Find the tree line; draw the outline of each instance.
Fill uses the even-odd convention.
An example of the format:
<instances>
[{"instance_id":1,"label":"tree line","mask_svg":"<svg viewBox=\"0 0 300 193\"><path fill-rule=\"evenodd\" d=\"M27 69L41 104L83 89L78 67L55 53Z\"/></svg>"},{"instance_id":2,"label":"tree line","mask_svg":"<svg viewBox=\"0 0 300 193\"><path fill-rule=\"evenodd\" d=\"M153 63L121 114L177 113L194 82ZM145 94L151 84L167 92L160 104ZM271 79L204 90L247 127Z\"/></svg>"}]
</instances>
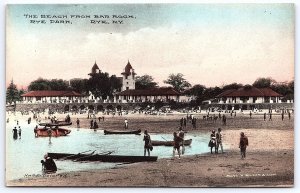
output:
<instances>
[{"instance_id":1,"label":"tree line","mask_svg":"<svg viewBox=\"0 0 300 193\"><path fill-rule=\"evenodd\" d=\"M269 87L283 96L283 101L294 99L294 79L290 82L278 82L271 78L259 78L251 85L245 85L238 83L233 83L221 86L207 87L201 84L192 85L185 79L183 74L179 73L175 74L170 74L164 83L169 85L175 90L185 95L196 97L191 103L193 105L201 105L203 101L215 98L216 96L229 89L237 89L246 86L253 86L259 88ZM121 91L122 83L120 79L114 75L110 76L108 73L100 72L92 75L89 79L75 78L68 81L60 79L51 79L51 80L40 78L31 82L28 87L28 91L45 90L72 90L82 94L88 94L89 90L95 97L99 97L105 99L112 96L116 93ZM136 89L150 89L159 87L157 82L155 82L152 76L146 74L141 76L136 76ZM6 99L9 103L20 100L24 90L18 90L15 84L11 80L11 84L8 86L6 94Z\"/></svg>"}]
</instances>

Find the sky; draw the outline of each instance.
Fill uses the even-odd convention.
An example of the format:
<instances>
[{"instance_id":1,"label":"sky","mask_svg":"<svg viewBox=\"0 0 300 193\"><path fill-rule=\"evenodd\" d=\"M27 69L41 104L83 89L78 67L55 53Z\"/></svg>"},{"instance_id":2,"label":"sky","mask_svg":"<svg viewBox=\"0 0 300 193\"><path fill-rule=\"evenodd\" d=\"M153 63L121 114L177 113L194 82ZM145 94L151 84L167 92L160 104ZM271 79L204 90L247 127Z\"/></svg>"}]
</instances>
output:
<instances>
[{"instance_id":1,"label":"sky","mask_svg":"<svg viewBox=\"0 0 300 193\"><path fill-rule=\"evenodd\" d=\"M271 77L279 82L294 80L294 24L295 16L293 4L132 4L72 5L10 5L6 7L6 85L12 80L20 88L26 88L30 82L40 77L48 79L58 79L87 78L95 60L102 71L119 76L129 60L138 75L150 74L160 86L164 86L163 81L172 73L182 73L191 84L201 84L207 86L219 86L235 82L245 84L252 84L258 77ZM60 19L43 19L41 15L68 17ZM50 20L68 20L70 24L50 23ZM32 21L46 20L46 24L29 23ZM104 20L110 24L95 24L96 20L102 22ZM112 18L127 15L131 18ZM110 18L94 18L94 15L106 17ZM112 20L123 23L113 25ZM38 18L28 18L28 15L34 15ZM86 18L75 18L84 16Z\"/></svg>"}]
</instances>

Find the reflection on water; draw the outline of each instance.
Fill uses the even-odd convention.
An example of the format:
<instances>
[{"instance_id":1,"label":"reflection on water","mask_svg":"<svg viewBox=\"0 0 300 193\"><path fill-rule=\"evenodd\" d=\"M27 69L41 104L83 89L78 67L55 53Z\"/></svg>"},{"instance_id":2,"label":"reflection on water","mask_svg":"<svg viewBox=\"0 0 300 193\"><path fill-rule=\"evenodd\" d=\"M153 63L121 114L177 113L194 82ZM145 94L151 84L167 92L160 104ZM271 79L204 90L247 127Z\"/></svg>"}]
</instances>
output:
<instances>
[{"instance_id":1,"label":"reflection on water","mask_svg":"<svg viewBox=\"0 0 300 193\"><path fill-rule=\"evenodd\" d=\"M27 122L20 122L22 130L22 138L20 139L14 140L12 130L16 123L12 122L7 124L7 130L6 135L7 140L6 157L6 172L7 180L15 179L24 177L25 175L40 174L42 173L42 167L40 161L46 152L78 153L90 150L91 151L97 150L95 153L99 153L109 151L113 151L113 154L124 155L144 155L144 148L143 135L104 135L103 130L94 131L94 130L71 128L72 132L68 136L62 137L52 137L51 139L44 137L35 138L34 135L33 129L35 125L33 124L28 125ZM85 162L76 162L69 160L65 161L55 161L58 168L58 173L72 171L78 171L96 169L102 169L115 167L118 163ZM193 139L192 145L185 148L185 155L190 155L210 152L207 146L209 136L199 136L194 134L186 133L186 139ZM155 145L151 155L161 158L171 157L173 152L172 147L158 146ZM172 140L172 134L152 134L150 133L152 140Z\"/></svg>"}]
</instances>

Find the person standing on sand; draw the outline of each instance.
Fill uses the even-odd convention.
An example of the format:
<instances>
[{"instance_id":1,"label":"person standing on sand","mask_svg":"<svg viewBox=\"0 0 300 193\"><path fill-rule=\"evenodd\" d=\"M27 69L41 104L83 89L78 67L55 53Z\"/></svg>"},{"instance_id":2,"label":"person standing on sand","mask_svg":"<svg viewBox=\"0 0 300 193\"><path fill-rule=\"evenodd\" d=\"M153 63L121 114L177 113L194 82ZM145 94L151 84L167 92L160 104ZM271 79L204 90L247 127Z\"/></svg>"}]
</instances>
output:
<instances>
[{"instance_id":1,"label":"person standing on sand","mask_svg":"<svg viewBox=\"0 0 300 193\"><path fill-rule=\"evenodd\" d=\"M284 112L282 112L281 116L282 118L282 122L284 119Z\"/></svg>"},{"instance_id":2,"label":"person standing on sand","mask_svg":"<svg viewBox=\"0 0 300 193\"><path fill-rule=\"evenodd\" d=\"M264 113L264 122L266 119L266 113Z\"/></svg>"},{"instance_id":3,"label":"person standing on sand","mask_svg":"<svg viewBox=\"0 0 300 193\"><path fill-rule=\"evenodd\" d=\"M181 141L180 145L182 146L182 155L183 155L185 151L184 142L184 134L185 136L183 129L182 131L182 127L181 129L180 127L179 136L181 140Z\"/></svg>"},{"instance_id":4,"label":"person standing on sand","mask_svg":"<svg viewBox=\"0 0 300 193\"><path fill-rule=\"evenodd\" d=\"M90 122L90 129L93 129L94 124L92 119Z\"/></svg>"},{"instance_id":5,"label":"person standing on sand","mask_svg":"<svg viewBox=\"0 0 300 193\"><path fill-rule=\"evenodd\" d=\"M124 124L125 129L128 129L128 122L126 118L124 122L125 126Z\"/></svg>"},{"instance_id":6,"label":"person standing on sand","mask_svg":"<svg viewBox=\"0 0 300 193\"><path fill-rule=\"evenodd\" d=\"M184 126L183 125L183 116L180 120L180 127Z\"/></svg>"},{"instance_id":7,"label":"person standing on sand","mask_svg":"<svg viewBox=\"0 0 300 193\"><path fill-rule=\"evenodd\" d=\"M186 130L186 125L187 119L185 118L183 118L183 126Z\"/></svg>"},{"instance_id":8,"label":"person standing on sand","mask_svg":"<svg viewBox=\"0 0 300 193\"><path fill-rule=\"evenodd\" d=\"M223 124L224 125L226 125L226 117L224 113L223 115L223 120L222 118Z\"/></svg>"},{"instance_id":9,"label":"person standing on sand","mask_svg":"<svg viewBox=\"0 0 300 193\"><path fill-rule=\"evenodd\" d=\"M219 147L220 146L221 147L221 151L223 154L223 150L222 139L221 128L218 128L218 132L216 134L216 153L218 153Z\"/></svg>"},{"instance_id":10,"label":"person standing on sand","mask_svg":"<svg viewBox=\"0 0 300 193\"><path fill-rule=\"evenodd\" d=\"M246 149L249 143L248 144L248 139L245 135L244 132L241 132L240 137L240 141L239 146L241 153L241 159L247 158L246 157Z\"/></svg>"},{"instance_id":11,"label":"person standing on sand","mask_svg":"<svg viewBox=\"0 0 300 193\"><path fill-rule=\"evenodd\" d=\"M269 121L272 121L272 112L270 112L269 115Z\"/></svg>"},{"instance_id":12,"label":"person standing on sand","mask_svg":"<svg viewBox=\"0 0 300 193\"><path fill-rule=\"evenodd\" d=\"M212 149L215 148L215 154L217 152L216 147L216 139L215 130L212 130L211 137L210 135L210 140L208 145L211 149L211 155L213 153Z\"/></svg>"},{"instance_id":13,"label":"person standing on sand","mask_svg":"<svg viewBox=\"0 0 300 193\"><path fill-rule=\"evenodd\" d=\"M147 130L144 131L144 136L143 141L145 142L144 147L144 156L146 156L146 151L148 152L148 156L150 156L150 149L152 152L153 147L152 146L151 139L150 135L149 135Z\"/></svg>"},{"instance_id":14,"label":"person standing on sand","mask_svg":"<svg viewBox=\"0 0 300 193\"><path fill-rule=\"evenodd\" d=\"M252 119L252 111L250 109L250 119Z\"/></svg>"},{"instance_id":15,"label":"person standing on sand","mask_svg":"<svg viewBox=\"0 0 300 193\"><path fill-rule=\"evenodd\" d=\"M288 117L290 121L291 115L290 111L289 110L288 113Z\"/></svg>"},{"instance_id":16,"label":"person standing on sand","mask_svg":"<svg viewBox=\"0 0 300 193\"><path fill-rule=\"evenodd\" d=\"M174 138L173 139L174 143L173 150L173 159L175 158L175 154L176 150L177 150L179 157L180 160L180 147L181 139L177 134L177 132L174 132L173 134Z\"/></svg>"},{"instance_id":17,"label":"person standing on sand","mask_svg":"<svg viewBox=\"0 0 300 193\"><path fill-rule=\"evenodd\" d=\"M76 124L77 122L77 128L80 128L80 120L77 118Z\"/></svg>"}]
</instances>

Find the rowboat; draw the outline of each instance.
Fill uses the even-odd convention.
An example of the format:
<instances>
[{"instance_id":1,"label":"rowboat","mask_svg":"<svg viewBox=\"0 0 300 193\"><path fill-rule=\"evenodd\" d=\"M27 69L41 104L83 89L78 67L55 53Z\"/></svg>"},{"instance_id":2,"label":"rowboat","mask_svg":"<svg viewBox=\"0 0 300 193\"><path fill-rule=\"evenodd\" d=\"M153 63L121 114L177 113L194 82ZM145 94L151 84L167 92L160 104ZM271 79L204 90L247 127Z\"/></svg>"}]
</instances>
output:
<instances>
[{"instance_id":1,"label":"rowboat","mask_svg":"<svg viewBox=\"0 0 300 193\"><path fill-rule=\"evenodd\" d=\"M121 130L109 130L111 131L107 130L104 130L104 134L140 134L141 132L140 128L139 130L133 130L129 131Z\"/></svg>"},{"instance_id":2,"label":"rowboat","mask_svg":"<svg viewBox=\"0 0 300 193\"><path fill-rule=\"evenodd\" d=\"M52 128L42 127L44 128L39 128L36 130L37 134L37 136L42 137L49 137L50 135L50 131L51 133L51 137L55 137L64 136L68 135L71 131L72 130L61 128Z\"/></svg>"},{"instance_id":3,"label":"rowboat","mask_svg":"<svg viewBox=\"0 0 300 193\"><path fill-rule=\"evenodd\" d=\"M158 156L136 156L116 155L110 155L96 154L90 155L92 154L80 154L60 153L48 153L48 156L52 158L53 159L68 159L72 160L76 159L82 161L92 161L111 162L125 162L129 163L140 162L150 162L157 161Z\"/></svg>"},{"instance_id":4,"label":"rowboat","mask_svg":"<svg viewBox=\"0 0 300 193\"><path fill-rule=\"evenodd\" d=\"M72 122L58 121L60 122L54 123L41 123L38 125L43 126L48 126L48 127L52 126L56 127L57 126L67 126L72 125Z\"/></svg>"},{"instance_id":5,"label":"rowboat","mask_svg":"<svg viewBox=\"0 0 300 193\"><path fill-rule=\"evenodd\" d=\"M174 141L160 141L152 140L152 145L155 146L172 146L174 145ZM192 141L192 139L187 139L189 140L184 140L184 145L187 146L191 145Z\"/></svg>"}]
</instances>

